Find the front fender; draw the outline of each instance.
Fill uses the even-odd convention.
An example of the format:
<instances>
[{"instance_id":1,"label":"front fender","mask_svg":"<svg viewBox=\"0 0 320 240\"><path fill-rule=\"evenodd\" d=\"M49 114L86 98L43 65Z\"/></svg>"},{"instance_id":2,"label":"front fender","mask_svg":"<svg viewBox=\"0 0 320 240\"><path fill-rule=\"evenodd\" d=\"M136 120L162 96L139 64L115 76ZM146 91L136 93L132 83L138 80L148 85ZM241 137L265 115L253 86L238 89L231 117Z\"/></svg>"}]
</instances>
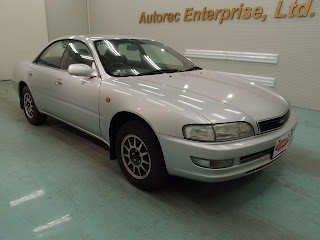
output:
<instances>
[{"instance_id":1,"label":"front fender","mask_svg":"<svg viewBox=\"0 0 320 240\"><path fill-rule=\"evenodd\" d=\"M166 100L164 96L157 96L153 94L149 94L146 92L141 92L134 88L115 81L106 81L102 80L100 88L99 102L100 114L100 124L102 137L108 142L110 142L109 133L110 124L113 117L115 115L119 112L127 112L135 114L146 121L155 133L181 138L183 138L182 129L184 125L191 124L210 124L209 120L197 113L173 104ZM106 98L110 98L110 102L106 102Z\"/></svg>"}]
</instances>

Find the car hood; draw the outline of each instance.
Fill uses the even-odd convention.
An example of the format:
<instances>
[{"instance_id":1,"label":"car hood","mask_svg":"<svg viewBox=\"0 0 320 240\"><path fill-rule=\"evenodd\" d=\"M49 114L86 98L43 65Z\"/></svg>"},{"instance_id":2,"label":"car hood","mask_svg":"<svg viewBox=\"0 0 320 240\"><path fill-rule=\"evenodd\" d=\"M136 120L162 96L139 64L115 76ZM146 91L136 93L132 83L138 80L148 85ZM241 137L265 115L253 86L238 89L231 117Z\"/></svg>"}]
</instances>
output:
<instances>
[{"instance_id":1,"label":"car hood","mask_svg":"<svg viewBox=\"0 0 320 240\"><path fill-rule=\"evenodd\" d=\"M266 87L222 73L205 70L194 71L168 74L163 74L129 77L118 79L122 82L131 86L134 85L137 90L153 95L161 100L182 108L187 108L198 113L213 123L217 122L246 121L250 118L254 122L261 120L273 118L282 115L288 110L289 106L288 102L282 97L270 89Z\"/></svg>"}]
</instances>

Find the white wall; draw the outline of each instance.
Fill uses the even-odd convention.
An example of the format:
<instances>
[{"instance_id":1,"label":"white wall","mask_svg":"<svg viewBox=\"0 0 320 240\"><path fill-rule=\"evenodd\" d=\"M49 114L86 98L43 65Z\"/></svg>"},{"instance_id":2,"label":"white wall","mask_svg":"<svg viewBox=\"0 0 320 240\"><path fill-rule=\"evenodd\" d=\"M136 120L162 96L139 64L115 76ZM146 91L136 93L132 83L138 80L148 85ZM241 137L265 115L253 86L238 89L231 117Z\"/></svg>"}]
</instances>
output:
<instances>
[{"instance_id":1,"label":"white wall","mask_svg":"<svg viewBox=\"0 0 320 240\"><path fill-rule=\"evenodd\" d=\"M48 26L48 35L49 41L62 36L69 35L76 35L87 34L89 33L88 26L87 4L87 0L45 0L46 14Z\"/></svg>"},{"instance_id":2,"label":"white wall","mask_svg":"<svg viewBox=\"0 0 320 240\"><path fill-rule=\"evenodd\" d=\"M1 35L0 42L0 80L12 78L12 71L15 63L20 60L32 58L46 45L48 40L47 35L47 29L44 4L43 0L30 0L26 1L16 0L1 0L0 15L0 31Z\"/></svg>"},{"instance_id":3,"label":"white wall","mask_svg":"<svg viewBox=\"0 0 320 240\"><path fill-rule=\"evenodd\" d=\"M170 1L166 0L159 1L141 0L132 1L128 0L90 0L90 26L92 34L117 34L141 36L156 39L166 43L183 54L185 49L193 49L246 52L269 53L279 54L279 60L277 64L268 64L192 58L195 63L205 68L220 71L275 78L275 90L289 98L294 106L317 110L320 110L320 46L319 42L320 36L320 1L313 0L311 9L315 14L314 18L273 18L278 2L277 0L268 1L256 0L245 1L235 0L217 0L213 1L205 0ZM265 22L256 19L226 21L221 25L217 21L205 22L181 22L173 23L138 24L141 12L152 13L156 10L161 13L178 11L183 14L185 8L190 7L200 10L204 7L212 9L238 7L241 3L253 7L261 5L268 16ZM284 0L283 9L287 9L293 0ZM298 4L308 1L306 0L297 0Z\"/></svg>"}]
</instances>

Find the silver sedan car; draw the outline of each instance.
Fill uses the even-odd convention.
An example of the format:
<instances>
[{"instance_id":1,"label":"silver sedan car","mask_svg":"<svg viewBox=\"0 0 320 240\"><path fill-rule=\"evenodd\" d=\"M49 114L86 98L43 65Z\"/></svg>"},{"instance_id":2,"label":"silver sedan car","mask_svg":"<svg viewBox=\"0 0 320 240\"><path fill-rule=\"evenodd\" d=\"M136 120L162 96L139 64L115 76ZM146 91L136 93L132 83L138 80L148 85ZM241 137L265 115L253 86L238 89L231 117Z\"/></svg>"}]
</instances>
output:
<instances>
[{"instance_id":1,"label":"silver sedan car","mask_svg":"<svg viewBox=\"0 0 320 240\"><path fill-rule=\"evenodd\" d=\"M20 104L28 121L35 125L43 123L47 116L51 116L103 141L110 147L110 159L117 159L124 176L134 185L141 189L150 190L163 186L171 175L207 182L217 182L242 177L260 170L275 162L287 149L293 139L292 135L297 123L297 118L288 101L268 88L221 73L204 70L162 43L152 40L131 37L107 36L68 36L53 41L31 61L20 62L15 67L13 77L14 87L20 98Z\"/></svg>"}]
</instances>

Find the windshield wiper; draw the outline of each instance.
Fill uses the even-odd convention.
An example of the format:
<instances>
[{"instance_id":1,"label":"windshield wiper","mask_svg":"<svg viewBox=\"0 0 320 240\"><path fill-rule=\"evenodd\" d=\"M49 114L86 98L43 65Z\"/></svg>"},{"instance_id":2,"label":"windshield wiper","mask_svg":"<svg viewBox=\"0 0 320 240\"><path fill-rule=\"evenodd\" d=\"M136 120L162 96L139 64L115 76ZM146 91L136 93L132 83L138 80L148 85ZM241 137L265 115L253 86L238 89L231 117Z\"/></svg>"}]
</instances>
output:
<instances>
[{"instance_id":1,"label":"windshield wiper","mask_svg":"<svg viewBox=\"0 0 320 240\"><path fill-rule=\"evenodd\" d=\"M179 70L177 69L163 69L160 71L164 71L166 73L170 73L179 72Z\"/></svg>"},{"instance_id":2,"label":"windshield wiper","mask_svg":"<svg viewBox=\"0 0 320 240\"><path fill-rule=\"evenodd\" d=\"M138 76L147 75L162 74L166 73L170 73L179 72L179 70L177 69L156 69L158 70L153 70L148 72L139 74Z\"/></svg>"},{"instance_id":3,"label":"windshield wiper","mask_svg":"<svg viewBox=\"0 0 320 240\"><path fill-rule=\"evenodd\" d=\"M200 70L204 70L200 67L196 66L193 67L188 69L182 70L180 71L183 72L189 71Z\"/></svg>"},{"instance_id":4,"label":"windshield wiper","mask_svg":"<svg viewBox=\"0 0 320 240\"><path fill-rule=\"evenodd\" d=\"M202 68L197 66L194 66L194 67L187 69L183 70L173 69L158 69L143 73L141 73L137 76L149 75L160 74L169 73L182 72L198 70L202 70Z\"/></svg>"}]
</instances>

